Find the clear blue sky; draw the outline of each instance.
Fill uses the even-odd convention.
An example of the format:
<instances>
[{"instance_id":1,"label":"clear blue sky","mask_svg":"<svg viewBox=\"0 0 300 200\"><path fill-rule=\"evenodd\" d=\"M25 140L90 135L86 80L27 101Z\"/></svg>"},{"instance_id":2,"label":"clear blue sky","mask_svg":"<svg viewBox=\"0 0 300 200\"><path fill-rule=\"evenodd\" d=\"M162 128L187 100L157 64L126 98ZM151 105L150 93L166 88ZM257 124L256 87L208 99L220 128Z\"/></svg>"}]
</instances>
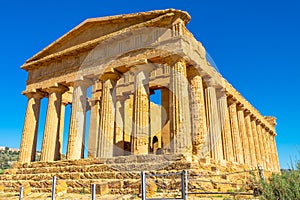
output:
<instances>
[{"instance_id":1,"label":"clear blue sky","mask_svg":"<svg viewBox=\"0 0 300 200\"><path fill-rule=\"evenodd\" d=\"M1 1L0 6L1 30L0 35L1 85L0 146L19 147L27 101L26 97L21 95L21 91L25 89L25 82L27 78L27 73L19 68L27 59L81 22L87 18L159 9L174 8L188 11L193 18L187 27L205 47L214 60L223 76L231 83L264 115L272 115L278 118L277 135L277 142L281 167L287 168L290 158L300 157L297 147L300 143L300 122L299 118L300 110L299 100L300 54L300 3L296 0L279 1L275 0L260 0L244 1L236 0L220 1L212 0L208 1L180 0L117 1L113 0L107 1L94 0L78 1L61 1L55 0L42 2L30 0L24 1ZM43 103L43 107L47 106Z\"/></svg>"}]
</instances>

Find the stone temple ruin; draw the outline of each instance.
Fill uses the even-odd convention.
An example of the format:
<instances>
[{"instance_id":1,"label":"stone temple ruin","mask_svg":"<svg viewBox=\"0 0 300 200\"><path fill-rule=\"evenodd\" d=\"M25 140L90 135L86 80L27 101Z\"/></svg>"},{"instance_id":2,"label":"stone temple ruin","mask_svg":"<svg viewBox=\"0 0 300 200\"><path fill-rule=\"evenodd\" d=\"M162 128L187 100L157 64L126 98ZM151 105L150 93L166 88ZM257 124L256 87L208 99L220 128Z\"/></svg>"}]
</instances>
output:
<instances>
[{"instance_id":1,"label":"stone temple ruin","mask_svg":"<svg viewBox=\"0 0 300 200\"><path fill-rule=\"evenodd\" d=\"M215 69L206 58L206 52L201 43L196 40L186 27L190 19L189 13L177 10L170 9L132 14L88 19L26 61L21 67L29 73L24 94L28 99L21 144L19 161L1 177L7 191L13 191L27 181L34 191L50 190L51 178L54 174L66 181L70 191L78 191L85 184L107 182L111 191L122 188L128 190L128 181L139 178L139 170L174 170L189 169L195 173L203 173L212 170L226 172L243 169L254 169L261 165L267 172L280 172L275 139L276 118L262 115L230 84ZM35 162L41 98L48 98L48 104L40 160ZM71 103L71 112L66 159L62 160L62 152L65 118L65 107ZM161 104L150 102L150 96L155 93L160 94ZM86 114L90 109L90 117L88 122ZM88 158L84 158L85 148L88 152ZM87 90L92 87L90 98ZM88 133L88 141L84 140ZM86 127L90 128L86 134Z\"/></svg>"}]
</instances>

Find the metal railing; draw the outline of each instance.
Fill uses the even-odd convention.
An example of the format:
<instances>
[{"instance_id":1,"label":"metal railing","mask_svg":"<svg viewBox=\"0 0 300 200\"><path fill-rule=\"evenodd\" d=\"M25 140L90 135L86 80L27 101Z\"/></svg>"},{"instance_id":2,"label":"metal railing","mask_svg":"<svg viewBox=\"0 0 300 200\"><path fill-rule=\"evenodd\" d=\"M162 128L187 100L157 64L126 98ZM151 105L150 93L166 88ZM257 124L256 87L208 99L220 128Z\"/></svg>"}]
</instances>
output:
<instances>
[{"instance_id":1,"label":"metal railing","mask_svg":"<svg viewBox=\"0 0 300 200\"><path fill-rule=\"evenodd\" d=\"M225 176L242 173L246 173L257 172L261 180L265 180L264 169L260 166L258 166L257 170L249 170L233 172L221 174L189 174L187 170L183 170L180 172L174 172L161 174L147 173L144 171L141 172L141 176L140 180L141 184L141 199L143 200L176 199L187 200L189 195L229 195L233 196L240 195L250 195L255 196L255 190L253 190L253 193L249 192L238 191L234 192L233 191L221 192L223 191L217 192L207 191L204 189L194 188L188 187L192 185L188 183L195 183L201 185L201 182L211 182L217 184L230 184L244 186L249 185L245 183L230 182L222 181L216 181L208 180L207 177ZM155 179L155 186L160 188L156 188L155 195L152 195L152 197L147 197L147 188L151 190L152 185L147 183L147 179ZM56 200L56 190L57 180L56 176L53 176L52 181L51 200ZM96 200L96 184L91 184L91 199ZM20 187L19 194L19 200L23 200L24 196L24 187ZM174 194L174 197L171 197L170 194ZM167 183L163 182L168 179ZM199 179L200 176L204 179ZM158 179L159 176L162 179Z\"/></svg>"},{"instance_id":2,"label":"metal railing","mask_svg":"<svg viewBox=\"0 0 300 200\"><path fill-rule=\"evenodd\" d=\"M199 183L204 182L212 182L218 184L224 184L239 185L243 187L249 185L245 183L230 182L222 181L213 181L205 179L199 179L199 176L204 178L205 177L226 176L236 174L257 172L261 180L265 180L264 171L262 167L258 165L257 170L249 170L233 172L221 174L217 174L211 175L213 174L201 175L197 174L193 175L189 174L186 170L180 172L161 174L155 174L147 173L144 171L141 172L141 196L142 200L147 200L174 199L178 199L187 200L189 195L229 195L234 197L238 195L253 196L257 196L256 189L258 188L253 188L253 192L235 191L220 191L218 192L206 191L203 189L189 189L189 182L195 182ZM181 194L180 198L169 198L164 196L152 198L147 198L147 187L152 187L149 185L147 185L147 177L158 177L173 176L175 175L180 176L180 194ZM155 185L159 185L157 181ZM198 178L194 178L195 175Z\"/></svg>"}]
</instances>

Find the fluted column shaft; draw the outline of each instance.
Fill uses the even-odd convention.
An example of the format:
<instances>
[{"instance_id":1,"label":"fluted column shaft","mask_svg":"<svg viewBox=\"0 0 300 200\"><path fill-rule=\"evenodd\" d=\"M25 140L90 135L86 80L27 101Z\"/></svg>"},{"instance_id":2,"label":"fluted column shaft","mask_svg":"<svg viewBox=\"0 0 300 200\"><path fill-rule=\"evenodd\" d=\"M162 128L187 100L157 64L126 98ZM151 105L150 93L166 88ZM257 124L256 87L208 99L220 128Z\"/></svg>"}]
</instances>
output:
<instances>
[{"instance_id":1,"label":"fluted column shaft","mask_svg":"<svg viewBox=\"0 0 300 200\"><path fill-rule=\"evenodd\" d=\"M275 135L271 135L271 142L272 148L273 154L272 152L273 156L272 154L273 159L274 171L279 172L280 172L280 168L278 154L277 148L276 146Z\"/></svg>"},{"instance_id":2,"label":"fluted column shaft","mask_svg":"<svg viewBox=\"0 0 300 200\"><path fill-rule=\"evenodd\" d=\"M167 88L163 88L162 90L161 88L161 101L162 105L161 105L163 110L162 111L161 123L162 127L161 132L162 147L164 150L166 152L170 150L171 137L170 130L170 115L169 117L170 109L170 102L169 98L170 96L170 92Z\"/></svg>"},{"instance_id":3,"label":"fluted column shaft","mask_svg":"<svg viewBox=\"0 0 300 200\"><path fill-rule=\"evenodd\" d=\"M188 86L188 82L186 76L186 65L185 61L181 60L173 65L171 69L170 86L170 92L171 90L170 99L170 126L171 132L172 142L171 146L174 153L183 153L192 155L192 143L190 121L189 101Z\"/></svg>"},{"instance_id":4,"label":"fluted column shaft","mask_svg":"<svg viewBox=\"0 0 300 200\"><path fill-rule=\"evenodd\" d=\"M97 152L99 141L99 132L100 114L100 102L99 98L95 97L92 96L92 97L89 101L91 109L90 118L89 136L88 141L88 157L93 157L93 158L97 157ZM95 84L92 87L92 91L95 92L97 83L93 83Z\"/></svg>"},{"instance_id":5,"label":"fluted column shaft","mask_svg":"<svg viewBox=\"0 0 300 200\"><path fill-rule=\"evenodd\" d=\"M149 75L153 67L145 65L140 66L136 66L134 70L135 75L134 90L134 98L133 121L133 128L131 148L133 154L140 155L144 154L145 155L149 154L150 129L149 112L150 106L149 93L150 95L149 88Z\"/></svg>"},{"instance_id":6,"label":"fluted column shaft","mask_svg":"<svg viewBox=\"0 0 300 200\"><path fill-rule=\"evenodd\" d=\"M66 91L67 89L63 86L59 87L53 87L48 89L49 96L48 99L48 105L46 119L45 127L44 132L44 136L42 146L41 161L52 161L56 160L60 158L60 151L59 153L60 145L60 123L61 111L62 93Z\"/></svg>"},{"instance_id":7,"label":"fluted column shaft","mask_svg":"<svg viewBox=\"0 0 300 200\"><path fill-rule=\"evenodd\" d=\"M261 153L259 152L261 152L259 142L257 130L257 126L256 121L255 119L251 119L251 125L253 137L255 149L256 161L257 165L262 165Z\"/></svg>"},{"instance_id":8,"label":"fluted column shaft","mask_svg":"<svg viewBox=\"0 0 300 200\"><path fill-rule=\"evenodd\" d=\"M22 134L22 139L21 143L20 148L19 162L25 163L26 162L30 162L35 160L36 149L37 137L38 125L39 121L40 107L40 101L43 96L42 94L37 92L38 93L26 93L25 95L27 96L28 100L25 118L23 131Z\"/></svg>"},{"instance_id":9,"label":"fluted column shaft","mask_svg":"<svg viewBox=\"0 0 300 200\"><path fill-rule=\"evenodd\" d=\"M220 116L221 132L222 136L223 146L224 159L228 161L234 161L233 150L232 138L231 131L229 114L227 105L227 98L225 93L219 97L218 102L218 107Z\"/></svg>"},{"instance_id":10,"label":"fluted column shaft","mask_svg":"<svg viewBox=\"0 0 300 200\"><path fill-rule=\"evenodd\" d=\"M59 125L60 123L59 138L59 145L57 145L56 153L57 152L55 155L59 156L57 158L58 160L62 158L63 143L64 129L65 114L65 110L67 103L63 102L61 104L61 109L60 120Z\"/></svg>"},{"instance_id":11,"label":"fluted column shaft","mask_svg":"<svg viewBox=\"0 0 300 200\"><path fill-rule=\"evenodd\" d=\"M98 157L102 158L106 158L113 157L114 143L114 136L115 118L116 96L116 88L115 88L118 76L115 74L111 74L113 75L106 75L102 77L102 93L101 104L99 132L99 142Z\"/></svg>"},{"instance_id":12,"label":"fluted column shaft","mask_svg":"<svg viewBox=\"0 0 300 200\"><path fill-rule=\"evenodd\" d=\"M207 79L209 80L205 80L207 87L205 90L206 107L206 111L208 130L208 135L211 153L211 158L212 158L217 161L218 160L223 160L222 147L222 143L221 130L220 121L217 103L216 87L214 81L211 79Z\"/></svg>"},{"instance_id":13,"label":"fluted column shaft","mask_svg":"<svg viewBox=\"0 0 300 200\"><path fill-rule=\"evenodd\" d=\"M239 127L240 137L242 142L242 146L244 158L244 163L248 165L252 164L251 163L250 153L249 146L249 140L247 136L246 129L244 113L244 111L243 109L239 109L237 113L238 117L238 121Z\"/></svg>"},{"instance_id":14,"label":"fluted column shaft","mask_svg":"<svg viewBox=\"0 0 300 200\"><path fill-rule=\"evenodd\" d=\"M207 135L207 126L205 108L204 93L203 82L202 78L197 72L197 70L193 69L189 70L190 92L190 104L191 116L192 132L192 136L193 154L200 158L204 157L208 152L209 154L209 148L204 146L205 142L205 139Z\"/></svg>"},{"instance_id":15,"label":"fluted column shaft","mask_svg":"<svg viewBox=\"0 0 300 200\"><path fill-rule=\"evenodd\" d=\"M271 171L273 171L272 157L272 153L271 140L271 136L267 130L265 130L266 134L266 140L268 151L267 150L268 154L268 167L269 165L268 169Z\"/></svg>"},{"instance_id":16,"label":"fluted column shaft","mask_svg":"<svg viewBox=\"0 0 300 200\"><path fill-rule=\"evenodd\" d=\"M124 122L125 122L124 117L124 113L125 111L128 112L125 108L125 100L129 97L123 94L122 96L117 96L116 99L116 111L115 122L116 120L115 127L115 138L114 155L117 156L123 156L125 152L124 151L125 145L124 140L125 142L125 134L124 136L125 131L125 127Z\"/></svg>"},{"instance_id":17,"label":"fluted column shaft","mask_svg":"<svg viewBox=\"0 0 300 200\"><path fill-rule=\"evenodd\" d=\"M270 166L269 161L270 163L269 154L269 148L267 138L267 134L265 129L266 128L262 126L262 132L263 142L265 154L265 169L269 170L270 168Z\"/></svg>"},{"instance_id":18,"label":"fluted column shaft","mask_svg":"<svg viewBox=\"0 0 300 200\"><path fill-rule=\"evenodd\" d=\"M239 163L244 163L243 157L242 146L240 137L239 132L238 120L237 115L237 107L235 102L228 102L230 103L229 108L229 112L231 125L232 141L234 153L235 161Z\"/></svg>"},{"instance_id":19,"label":"fluted column shaft","mask_svg":"<svg viewBox=\"0 0 300 200\"><path fill-rule=\"evenodd\" d=\"M88 141L88 157L93 157L93 158L97 157L97 151L99 140L99 131L100 113L100 101L97 99L91 99L90 102L91 109L90 120L89 138Z\"/></svg>"},{"instance_id":20,"label":"fluted column shaft","mask_svg":"<svg viewBox=\"0 0 300 200\"><path fill-rule=\"evenodd\" d=\"M247 113L245 117L245 121L246 131L249 142L249 149L251 161L251 165L252 167L256 167L257 165L256 156L256 152L255 148L254 139L252 131L251 122L251 118L249 113Z\"/></svg>"},{"instance_id":21,"label":"fluted column shaft","mask_svg":"<svg viewBox=\"0 0 300 200\"><path fill-rule=\"evenodd\" d=\"M257 131L259 144L261 159L261 164L264 169L266 168L266 164L265 160L266 160L265 152L265 148L263 140L262 129L260 122L258 122L257 125Z\"/></svg>"},{"instance_id":22,"label":"fluted column shaft","mask_svg":"<svg viewBox=\"0 0 300 200\"><path fill-rule=\"evenodd\" d=\"M86 120L86 113L87 97L86 92L89 85L89 83L85 81L76 81L74 86L72 100L72 110L70 124L68 143L67 154L67 159L80 159L84 157L85 130Z\"/></svg>"}]
</instances>

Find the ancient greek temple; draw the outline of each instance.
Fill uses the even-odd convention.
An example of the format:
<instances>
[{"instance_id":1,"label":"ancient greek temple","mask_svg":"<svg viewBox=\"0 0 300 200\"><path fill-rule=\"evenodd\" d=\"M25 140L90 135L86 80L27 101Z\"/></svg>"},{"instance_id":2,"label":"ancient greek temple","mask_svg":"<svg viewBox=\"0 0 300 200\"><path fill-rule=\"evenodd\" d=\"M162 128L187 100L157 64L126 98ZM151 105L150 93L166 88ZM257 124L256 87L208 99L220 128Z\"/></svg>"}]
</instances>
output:
<instances>
[{"instance_id":1,"label":"ancient greek temple","mask_svg":"<svg viewBox=\"0 0 300 200\"><path fill-rule=\"evenodd\" d=\"M262 115L229 83L222 76L207 58L207 54L201 43L187 30L186 25L190 20L189 13L177 10L170 9L140 13L88 19L27 60L20 68L28 72L26 87L23 93L28 99L21 144L19 163L29 163L35 161L37 144L41 99L48 98L48 104L44 129L40 162L59 162L62 158L62 151L65 120L69 120L68 142L66 156L67 160L84 159L84 153L87 148L89 158L110 158L123 156L144 155L182 154L192 162L204 161L222 163L237 163L254 168L261 166L267 170L276 172L280 170L275 139L276 118ZM71 103L71 112L70 119L65 118L65 107ZM160 103L151 102L151 95L158 97ZM89 111L90 117L86 118Z\"/></svg>"}]
</instances>

